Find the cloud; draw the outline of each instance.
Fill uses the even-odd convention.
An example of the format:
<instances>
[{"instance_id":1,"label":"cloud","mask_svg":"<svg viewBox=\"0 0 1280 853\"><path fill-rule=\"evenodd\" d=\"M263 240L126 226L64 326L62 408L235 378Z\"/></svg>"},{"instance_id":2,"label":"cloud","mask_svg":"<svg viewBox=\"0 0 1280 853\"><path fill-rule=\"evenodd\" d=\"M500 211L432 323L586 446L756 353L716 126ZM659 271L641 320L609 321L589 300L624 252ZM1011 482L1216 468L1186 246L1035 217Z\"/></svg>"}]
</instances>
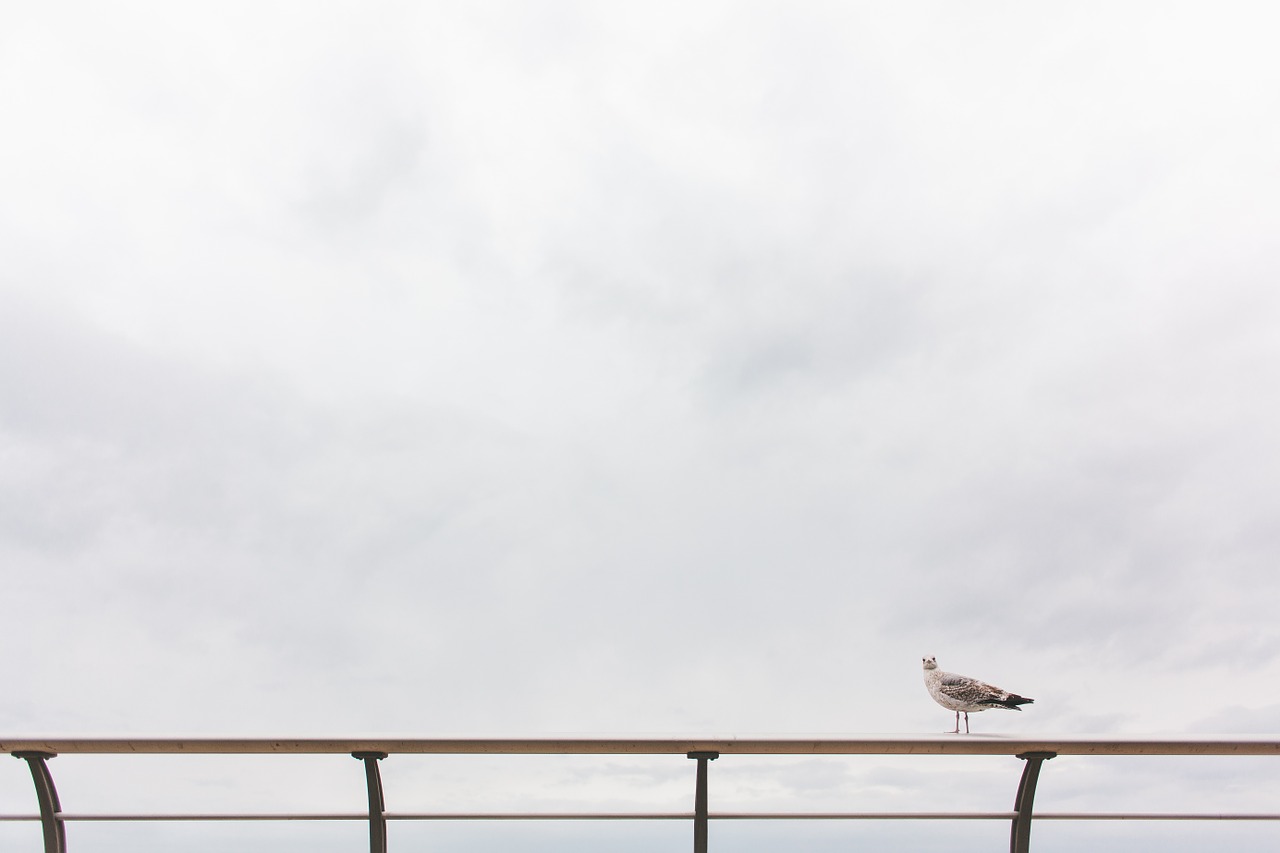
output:
<instances>
[{"instance_id":1,"label":"cloud","mask_svg":"<svg viewBox=\"0 0 1280 853\"><path fill-rule=\"evenodd\" d=\"M977 717L982 731L1152 731L1264 725L1274 679L1276 346L1273 64L1266 10L1110 9L1045 10L735 6L410 8L394 4L309 10L232 4L210 11L69 7L21 14L0 38L0 103L10 126L0 150L0 561L17 607L1 629L13 698L0 715L10 730L632 730L931 731L947 723L919 684L919 656L1037 697L1025 713ZM745 795L809 798L812 785L860 798L942 777L797 765L740 785ZM547 792L610 790L593 767L544 780ZM1169 700L1171 683L1208 686Z\"/></svg>"}]
</instances>

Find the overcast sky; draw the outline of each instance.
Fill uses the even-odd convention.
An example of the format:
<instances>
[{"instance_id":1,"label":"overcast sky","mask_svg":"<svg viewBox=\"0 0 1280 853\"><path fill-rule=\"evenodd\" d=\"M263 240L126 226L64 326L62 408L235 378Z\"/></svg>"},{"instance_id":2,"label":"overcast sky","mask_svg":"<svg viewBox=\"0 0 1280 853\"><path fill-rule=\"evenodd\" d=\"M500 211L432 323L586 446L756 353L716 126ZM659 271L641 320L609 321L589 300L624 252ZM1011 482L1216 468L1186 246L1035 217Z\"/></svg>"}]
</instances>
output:
<instances>
[{"instance_id":1,"label":"overcast sky","mask_svg":"<svg viewBox=\"0 0 1280 853\"><path fill-rule=\"evenodd\" d=\"M920 657L1036 698L1023 712L974 715L974 731L1055 733L1280 732L1280 395L1280 69L1271 4L385 3L7 4L0 24L0 570L4 591L0 732L543 734L557 732L845 733L942 732L953 720L923 689ZM917 811L957 784L941 770L892 764L893 782L846 760L819 785L794 762L741 781L743 802L854 809L900 784ZM1043 797L1091 793L1131 771L1045 765ZM1182 763L1141 783L1169 794L1150 808L1177 807L1221 783ZM536 784L570 804L612 797L618 778L585 761L591 784L550 773ZM3 812L33 811L26 770L15 761L0 778ZM994 762L991 809L1010 807L1018 768ZM651 766L682 804L690 770L683 763ZM127 830L73 827L111 850ZM646 784L635 783L615 807L644 806ZM463 763L454 768L483 793L493 781ZM76 757L51 765L74 788ZM880 829L833 828L831 844ZM945 828L912 829L922 845Z\"/></svg>"}]
</instances>

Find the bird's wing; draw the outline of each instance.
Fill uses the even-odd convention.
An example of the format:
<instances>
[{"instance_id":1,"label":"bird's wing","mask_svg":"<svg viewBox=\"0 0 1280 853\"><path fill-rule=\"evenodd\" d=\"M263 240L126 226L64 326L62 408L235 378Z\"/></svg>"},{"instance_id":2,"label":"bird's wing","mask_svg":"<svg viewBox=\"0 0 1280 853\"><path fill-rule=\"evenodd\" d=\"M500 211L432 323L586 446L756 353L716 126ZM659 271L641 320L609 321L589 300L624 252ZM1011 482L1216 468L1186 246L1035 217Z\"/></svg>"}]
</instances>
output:
<instances>
[{"instance_id":1,"label":"bird's wing","mask_svg":"<svg viewBox=\"0 0 1280 853\"><path fill-rule=\"evenodd\" d=\"M1005 696L1005 692L981 681L963 676L948 673L943 676L940 682L940 689L942 693L958 701L981 703L1000 699Z\"/></svg>"}]
</instances>

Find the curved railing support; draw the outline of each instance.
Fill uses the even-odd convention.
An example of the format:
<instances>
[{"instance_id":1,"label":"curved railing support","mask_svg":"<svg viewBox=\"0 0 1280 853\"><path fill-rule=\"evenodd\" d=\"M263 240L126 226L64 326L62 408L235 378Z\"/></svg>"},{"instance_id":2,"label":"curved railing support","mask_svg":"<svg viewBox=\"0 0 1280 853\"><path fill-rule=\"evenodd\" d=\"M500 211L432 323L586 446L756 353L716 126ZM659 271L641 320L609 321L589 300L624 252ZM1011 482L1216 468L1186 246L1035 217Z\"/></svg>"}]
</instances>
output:
<instances>
[{"instance_id":1,"label":"curved railing support","mask_svg":"<svg viewBox=\"0 0 1280 853\"><path fill-rule=\"evenodd\" d=\"M388 756L386 752L370 751L358 751L351 753L353 757L363 761L365 770L368 793L370 836L370 853L387 853L387 826L384 797L378 762Z\"/></svg>"},{"instance_id":2,"label":"curved railing support","mask_svg":"<svg viewBox=\"0 0 1280 853\"><path fill-rule=\"evenodd\" d=\"M12 752L13 757L25 760L28 764L36 790L44 839L44 853L66 853L65 826L60 816L61 808L55 785L47 765L47 759L56 757L56 753L44 751L30 750Z\"/></svg>"},{"instance_id":3,"label":"curved railing support","mask_svg":"<svg viewBox=\"0 0 1280 853\"><path fill-rule=\"evenodd\" d=\"M1015 814L1011 828L1010 853L1029 853L1030 836L1034 797L1040 769L1044 761L1056 757L1057 753L1051 752L1025 752L1017 755L1017 758L1024 760L1025 764L1016 795L1014 808Z\"/></svg>"}]
</instances>

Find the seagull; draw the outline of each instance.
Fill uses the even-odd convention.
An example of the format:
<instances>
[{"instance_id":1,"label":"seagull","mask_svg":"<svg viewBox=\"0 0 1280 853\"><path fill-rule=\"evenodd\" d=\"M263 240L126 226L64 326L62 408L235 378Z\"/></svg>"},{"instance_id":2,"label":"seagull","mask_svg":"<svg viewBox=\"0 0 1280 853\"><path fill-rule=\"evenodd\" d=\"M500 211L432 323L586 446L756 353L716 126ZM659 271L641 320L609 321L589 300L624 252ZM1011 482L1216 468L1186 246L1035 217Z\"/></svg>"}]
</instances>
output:
<instances>
[{"instance_id":1,"label":"seagull","mask_svg":"<svg viewBox=\"0 0 1280 853\"><path fill-rule=\"evenodd\" d=\"M964 712L966 733L969 733L968 714L998 707L1020 711L1019 705L1031 703L1035 701L968 677L942 671L937 668L936 657L923 658L924 682L932 698L943 707L956 712L956 727L953 733L959 733L960 714Z\"/></svg>"}]
</instances>

